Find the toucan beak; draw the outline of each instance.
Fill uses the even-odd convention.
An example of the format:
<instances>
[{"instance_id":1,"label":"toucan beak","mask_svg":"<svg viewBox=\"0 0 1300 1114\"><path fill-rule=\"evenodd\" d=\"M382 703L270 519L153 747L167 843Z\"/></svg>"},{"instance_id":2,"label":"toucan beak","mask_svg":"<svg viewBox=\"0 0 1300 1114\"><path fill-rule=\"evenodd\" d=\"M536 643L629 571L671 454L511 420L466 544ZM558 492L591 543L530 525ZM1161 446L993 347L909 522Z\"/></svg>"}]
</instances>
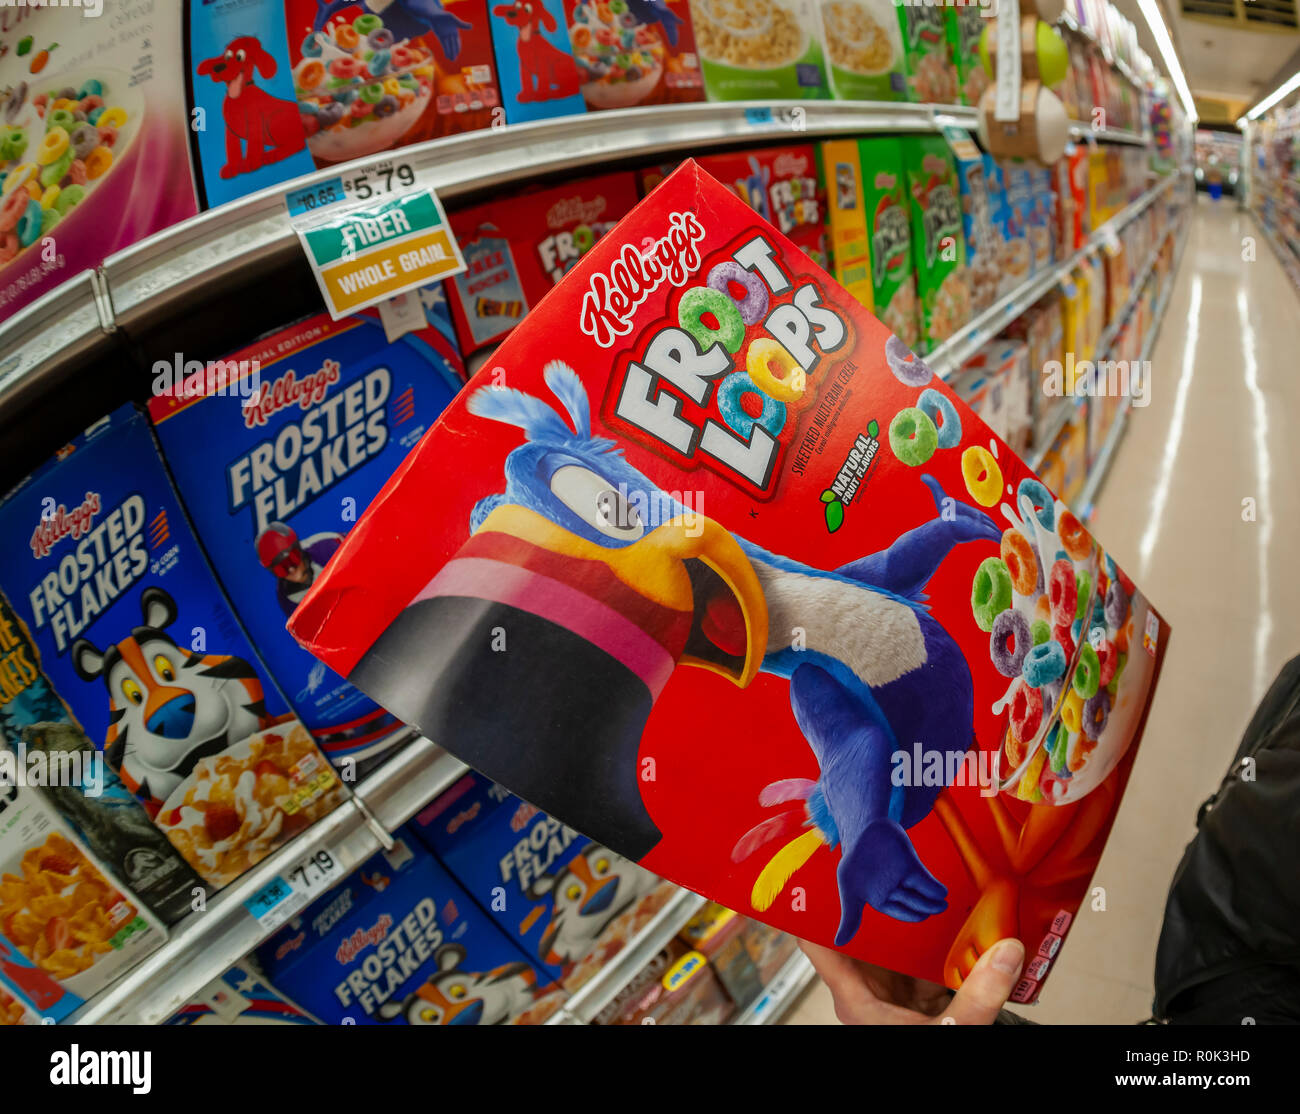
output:
<instances>
[{"instance_id":1,"label":"toucan beak","mask_svg":"<svg viewBox=\"0 0 1300 1114\"><path fill-rule=\"evenodd\" d=\"M746 687L758 672L766 651L768 632L767 604L753 566L733 536L717 522L702 515L678 516L631 544L608 548L573 534L535 512L514 504L496 508L485 520L477 533L503 532L580 563L594 561L606 566L618 581L652 604L689 618L682 626L683 639L676 655L678 663L700 667L721 674L740 687Z\"/></svg>"}]
</instances>

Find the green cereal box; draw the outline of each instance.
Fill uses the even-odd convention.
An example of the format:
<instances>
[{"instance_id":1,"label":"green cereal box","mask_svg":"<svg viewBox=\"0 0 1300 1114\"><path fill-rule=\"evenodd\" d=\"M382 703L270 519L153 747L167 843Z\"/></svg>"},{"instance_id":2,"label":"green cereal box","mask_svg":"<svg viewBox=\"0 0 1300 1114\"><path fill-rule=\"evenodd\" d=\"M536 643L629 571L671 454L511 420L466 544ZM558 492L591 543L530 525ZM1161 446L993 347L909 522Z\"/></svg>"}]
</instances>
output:
<instances>
[{"instance_id":1,"label":"green cereal box","mask_svg":"<svg viewBox=\"0 0 1300 1114\"><path fill-rule=\"evenodd\" d=\"M720 101L759 99L828 99L832 96L826 75L817 0L691 0L690 6L697 47L709 100Z\"/></svg>"},{"instance_id":2,"label":"green cereal box","mask_svg":"<svg viewBox=\"0 0 1300 1114\"><path fill-rule=\"evenodd\" d=\"M969 321L970 305L959 187L954 161L946 138L938 135L909 136L901 140L912 219L912 250L920 311L921 352L929 352Z\"/></svg>"},{"instance_id":3,"label":"green cereal box","mask_svg":"<svg viewBox=\"0 0 1300 1114\"><path fill-rule=\"evenodd\" d=\"M896 10L903 41L908 101L954 104L958 101L957 73L953 58L953 48L948 29L948 10L944 7L900 3Z\"/></svg>"},{"instance_id":4,"label":"green cereal box","mask_svg":"<svg viewBox=\"0 0 1300 1114\"><path fill-rule=\"evenodd\" d=\"M901 28L893 0L825 0L821 5L822 32L832 91L837 100L907 101L907 86Z\"/></svg>"},{"instance_id":5,"label":"green cereal box","mask_svg":"<svg viewBox=\"0 0 1300 1114\"><path fill-rule=\"evenodd\" d=\"M981 61L979 47L982 35L996 9L971 2L948 10L949 39L952 45L958 85L958 94L962 105L977 107L984 92L991 84L991 79L986 72Z\"/></svg>"},{"instance_id":6,"label":"green cereal box","mask_svg":"<svg viewBox=\"0 0 1300 1114\"><path fill-rule=\"evenodd\" d=\"M877 136L858 141L864 205L867 222L875 316L912 349L919 350L921 336L912 242L913 238L902 141L897 137Z\"/></svg>"}]
</instances>

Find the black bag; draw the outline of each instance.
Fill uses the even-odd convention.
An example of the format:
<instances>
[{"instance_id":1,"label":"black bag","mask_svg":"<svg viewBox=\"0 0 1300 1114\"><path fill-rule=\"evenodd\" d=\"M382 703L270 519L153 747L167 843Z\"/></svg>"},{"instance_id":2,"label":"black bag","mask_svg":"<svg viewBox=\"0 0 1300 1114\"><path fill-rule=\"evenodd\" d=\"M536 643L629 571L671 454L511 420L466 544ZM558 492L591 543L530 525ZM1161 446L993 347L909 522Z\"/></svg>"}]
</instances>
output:
<instances>
[{"instance_id":1,"label":"black bag","mask_svg":"<svg viewBox=\"0 0 1300 1114\"><path fill-rule=\"evenodd\" d=\"M1154 1016L1160 1022L1182 1024L1300 1023L1300 660L1298 656L1285 666L1258 707L1244 735L1232 765L1216 794L1202 805L1197 818L1198 833L1187 848L1172 881L1156 958Z\"/></svg>"}]
</instances>

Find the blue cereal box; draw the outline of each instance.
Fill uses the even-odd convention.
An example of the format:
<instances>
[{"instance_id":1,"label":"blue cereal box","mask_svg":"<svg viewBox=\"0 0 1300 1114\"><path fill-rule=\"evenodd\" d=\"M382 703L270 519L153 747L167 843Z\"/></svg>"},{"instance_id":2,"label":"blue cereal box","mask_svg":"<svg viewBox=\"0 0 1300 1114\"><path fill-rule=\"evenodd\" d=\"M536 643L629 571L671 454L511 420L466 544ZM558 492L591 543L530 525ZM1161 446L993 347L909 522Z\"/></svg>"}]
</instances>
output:
<instances>
[{"instance_id":1,"label":"blue cereal box","mask_svg":"<svg viewBox=\"0 0 1300 1114\"><path fill-rule=\"evenodd\" d=\"M340 802L346 791L302 725L293 717L229 608L187 523L143 414L128 405L118 409L59 450L54 459L17 485L0 506L0 531L9 542L0 553L0 586L35 645L43 672L78 724L185 860L209 885L224 886Z\"/></svg>"},{"instance_id":2,"label":"blue cereal box","mask_svg":"<svg viewBox=\"0 0 1300 1114\"><path fill-rule=\"evenodd\" d=\"M670 891L656 876L578 833L477 773L469 773L418 814L410 826L468 892L521 947L527 956L573 992L634 933L634 924L657 910Z\"/></svg>"},{"instance_id":3,"label":"blue cereal box","mask_svg":"<svg viewBox=\"0 0 1300 1114\"><path fill-rule=\"evenodd\" d=\"M209 983L165 1023L169 1025L319 1025L318 1021L266 983L251 963L244 961Z\"/></svg>"},{"instance_id":4,"label":"blue cereal box","mask_svg":"<svg viewBox=\"0 0 1300 1114\"><path fill-rule=\"evenodd\" d=\"M461 385L460 360L443 330L451 332L444 302L433 307L437 325L429 325L426 304L434 292L423 290L399 303L334 322L324 313L290 326L204 368L208 382L193 378L156 393L149 407L169 466L223 586L295 710L331 761L345 769L377 756L407 732L400 722L300 648L285 629L285 621L344 540L344 536ZM155 369L162 386L167 364Z\"/></svg>"},{"instance_id":5,"label":"blue cereal box","mask_svg":"<svg viewBox=\"0 0 1300 1114\"><path fill-rule=\"evenodd\" d=\"M563 0L519 0L508 2L493 1L490 6L492 37L507 123L523 122L585 112L586 104L582 94L584 80L573 54Z\"/></svg>"},{"instance_id":6,"label":"blue cereal box","mask_svg":"<svg viewBox=\"0 0 1300 1114\"><path fill-rule=\"evenodd\" d=\"M411 1024L454 1025L521 1024L539 1022L561 1005L563 998L547 974L528 961L416 839L403 829L397 834L393 850L377 853L350 877L311 904L260 947L258 956L267 979L326 1024Z\"/></svg>"}]
</instances>

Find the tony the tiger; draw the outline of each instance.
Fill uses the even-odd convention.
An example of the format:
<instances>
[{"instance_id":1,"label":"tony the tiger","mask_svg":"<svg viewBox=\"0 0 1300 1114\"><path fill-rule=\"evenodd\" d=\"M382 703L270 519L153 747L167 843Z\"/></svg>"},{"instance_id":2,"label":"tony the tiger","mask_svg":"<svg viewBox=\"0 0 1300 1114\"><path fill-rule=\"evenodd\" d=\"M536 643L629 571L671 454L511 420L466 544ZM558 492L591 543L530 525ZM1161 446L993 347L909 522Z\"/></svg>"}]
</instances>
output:
<instances>
[{"instance_id":1,"label":"tony the tiger","mask_svg":"<svg viewBox=\"0 0 1300 1114\"><path fill-rule=\"evenodd\" d=\"M74 668L85 682L101 676L108 691L111 713L105 744L105 758L153 816L201 758L215 755L270 724L259 677L249 662L232 655L199 655L180 647L164 632L177 618L176 602L165 590L151 585L140 594L143 624L133 629L130 636L101 652L86 638L77 639L71 651Z\"/></svg>"}]
</instances>

